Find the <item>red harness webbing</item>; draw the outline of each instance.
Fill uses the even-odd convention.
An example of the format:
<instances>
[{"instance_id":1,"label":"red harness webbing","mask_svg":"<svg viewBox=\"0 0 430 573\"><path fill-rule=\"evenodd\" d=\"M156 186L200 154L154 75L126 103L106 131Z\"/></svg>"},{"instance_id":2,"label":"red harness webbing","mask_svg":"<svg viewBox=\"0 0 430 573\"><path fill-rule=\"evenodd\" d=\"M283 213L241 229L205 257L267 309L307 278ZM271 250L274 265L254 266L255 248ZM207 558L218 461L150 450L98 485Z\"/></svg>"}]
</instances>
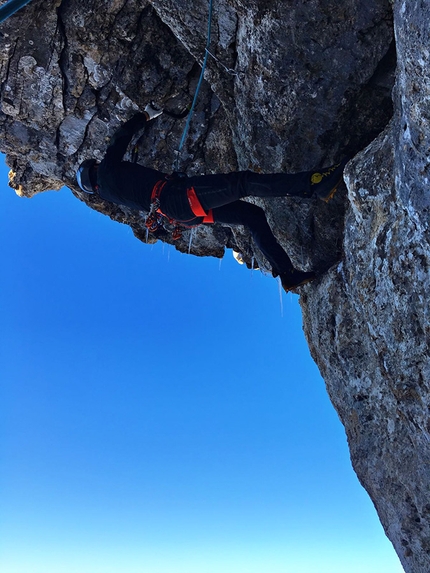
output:
<instances>
[{"instance_id":1,"label":"red harness webbing","mask_svg":"<svg viewBox=\"0 0 430 573\"><path fill-rule=\"evenodd\" d=\"M203 223L214 223L213 212L211 208L208 212L204 210L197 196L194 187L187 188L187 196L190 207L193 213L198 217L203 217Z\"/></svg>"},{"instance_id":2,"label":"red harness webbing","mask_svg":"<svg viewBox=\"0 0 430 573\"><path fill-rule=\"evenodd\" d=\"M160 198L161 194L162 191L167 182L167 180L160 180L155 183L151 195L151 203Z\"/></svg>"}]
</instances>

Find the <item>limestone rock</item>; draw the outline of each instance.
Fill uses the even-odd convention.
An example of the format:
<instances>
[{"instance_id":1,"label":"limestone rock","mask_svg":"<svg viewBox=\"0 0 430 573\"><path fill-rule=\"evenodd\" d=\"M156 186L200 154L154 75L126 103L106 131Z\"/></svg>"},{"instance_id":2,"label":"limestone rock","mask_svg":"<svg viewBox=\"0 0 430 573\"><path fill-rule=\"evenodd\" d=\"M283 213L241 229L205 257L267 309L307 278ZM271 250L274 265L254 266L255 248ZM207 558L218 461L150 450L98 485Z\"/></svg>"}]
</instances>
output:
<instances>
[{"instance_id":1,"label":"limestone rock","mask_svg":"<svg viewBox=\"0 0 430 573\"><path fill-rule=\"evenodd\" d=\"M305 328L312 352L323 374L332 400L346 428L353 463L360 480L373 500L385 529L407 572L424 573L430 570L429 489L430 472L429 459L429 322L428 295L429 283L428 178L430 157L428 100L430 87L429 73L429 29L430 3L394 2L394 9L398 62L394 117L387 130L352 161L346 171L349 204L345 225L343 262L324 276L317 288L309 289L302 301L305 317Z\"/></svg>"}]
</instances>

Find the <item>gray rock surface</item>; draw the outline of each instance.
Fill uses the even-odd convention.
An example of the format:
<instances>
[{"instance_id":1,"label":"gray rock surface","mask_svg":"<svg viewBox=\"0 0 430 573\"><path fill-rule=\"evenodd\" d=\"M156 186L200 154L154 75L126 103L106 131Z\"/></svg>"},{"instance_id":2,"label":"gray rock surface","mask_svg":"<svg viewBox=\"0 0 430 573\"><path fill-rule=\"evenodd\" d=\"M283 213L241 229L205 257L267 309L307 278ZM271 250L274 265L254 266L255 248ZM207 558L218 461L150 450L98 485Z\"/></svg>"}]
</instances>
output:
<instances>
[{"instance_id":1,"label":"gray rock surface","mask_svg":"<svg viewBox=\"0 0 430 573\"><path fill-rule=\"evenodd\" d=\"M346 171L348 201L342 263L325 275L317 288L309 289L301 301L304 312L305 330L314 356L326 381L328 391L347 432L353 465L359 478L374 502L387 535L392 541L406 572L423 573L430 571L429 488L430 474L429 421L429 266L428 198L429 194L429 55L430 37L429 32L430 2L394 2L394 17L398 59L397 79L394 93L395 115L387 129L349 164Z\"/></svg>"},{"instance_id":2,"label":"gray rock surface","mask_svg":"<svg viewBox=\"0 0 430 573\"><path fill-rule=\"evenodd\" d=\"M299 268L324 270L320 278L300 290L305 333L333 403L345 427L354 468L372 500L407 573L428 573L430 567L429 431L428 272L428 234L430 129L429 29L430 1L400 0L310 0L304 3L276 0L214 0L211 52L203 86L179 167L190 174L250 169L266 172L304 170L331 164L346 152L352 157L345 171L346 184L329 204L291 199L258 201L265 209L272 228ZM138 240L172 242L171 235L147 236L144 225L145 213L131 211L79 193L74 171L85 157L102 158L109 138L119 125L150 100L176 113L190 104L197 83L206 40L208 5L206 0L34 0L0 28L0 66L1 86L0 145L12 170L10 185L24 197L66 185L87 205L131 226ZM144 139L139 139L139 162L168 171L173 167L184 122L165 115L153 122ZM255 255L263 270L270 270L245 230L217 225L198 229L191 248L193 254L222 257L226 246L241 250L249 267ZM189 235L176 244L177 249L189 251Z\"/></svg>"}]
</instances>

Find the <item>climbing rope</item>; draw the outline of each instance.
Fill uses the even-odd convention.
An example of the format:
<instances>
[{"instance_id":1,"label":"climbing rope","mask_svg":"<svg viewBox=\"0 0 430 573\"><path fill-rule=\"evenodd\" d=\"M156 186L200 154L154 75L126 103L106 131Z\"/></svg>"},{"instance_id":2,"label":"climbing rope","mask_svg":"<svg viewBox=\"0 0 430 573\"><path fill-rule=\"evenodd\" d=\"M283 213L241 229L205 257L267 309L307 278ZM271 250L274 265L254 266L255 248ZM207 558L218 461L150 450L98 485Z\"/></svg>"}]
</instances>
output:
<instances>
[{"instance_id":1,"label":"climbing rope","mask_svg":"<svg viewBox=\"0 0 430 573\"><path fill-rule=\"evenodd\" d=\"M208 21L207 36L207 40L205 50L205 54L199 79L191 107L189 111L186 124L184 128L183 132L178 148L176 152L177 157L176 159L175 170L177 170L179 161L179 157L186 139L190 125L194 110L198 97L207 63L208 58L210 54L209 50L211 39L212 18L213 10L213 0L209 0Z\"/></svg>"},{"instance_id":2,"label":"climbing rope","mask_svg":"<svg viewBox=\"0 0 430 573\"><path fill-rule=\"evenodd\" d=\"M8 0L10 1L0 7L0 24L7 19L12 15L31 1L32 0Z\"/></svg>"}]
</instances>

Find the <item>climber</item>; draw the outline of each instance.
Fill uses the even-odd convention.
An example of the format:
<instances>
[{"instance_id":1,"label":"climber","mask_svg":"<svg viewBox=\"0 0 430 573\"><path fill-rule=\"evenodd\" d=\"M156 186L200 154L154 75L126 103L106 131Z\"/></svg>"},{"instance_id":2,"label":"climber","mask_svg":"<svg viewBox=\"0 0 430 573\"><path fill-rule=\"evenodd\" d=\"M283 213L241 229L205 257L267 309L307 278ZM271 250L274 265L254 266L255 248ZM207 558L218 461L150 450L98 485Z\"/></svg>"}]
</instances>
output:
<instances>
[{"instance_id":1,"label":"climber","mask_svg":"<svg viewBox=\"0 0 430 573\"><path fill-rule=\"evenodd\" d=\"M306 198L314 196L326 201L330 199L342 178L345 161L319 172L305 172L293 174L258 174L248 171L189 177L182 174L170 175L135 163L122 160L128 146L134 134L144 127L145 123L163 112L148 104L143 113L138 113L117 130L112 138L103 160L99 163L94 159L85 160L78 169L77 180L81 189L88 193L95 193L105 200L134 209L148 211L147 226L154 233L166 218L175 226L174 234L180 235L180 228L190 228L201 224L220 223L243 225L249 229L256 244L270 263L274 277L279 276L285 290L289 291L314 279L316 274L295 269L290 259L273 234L262 208L239 199L251 196L258 197L269 197L292 196Z\"/></svg>"}]
</instances>

